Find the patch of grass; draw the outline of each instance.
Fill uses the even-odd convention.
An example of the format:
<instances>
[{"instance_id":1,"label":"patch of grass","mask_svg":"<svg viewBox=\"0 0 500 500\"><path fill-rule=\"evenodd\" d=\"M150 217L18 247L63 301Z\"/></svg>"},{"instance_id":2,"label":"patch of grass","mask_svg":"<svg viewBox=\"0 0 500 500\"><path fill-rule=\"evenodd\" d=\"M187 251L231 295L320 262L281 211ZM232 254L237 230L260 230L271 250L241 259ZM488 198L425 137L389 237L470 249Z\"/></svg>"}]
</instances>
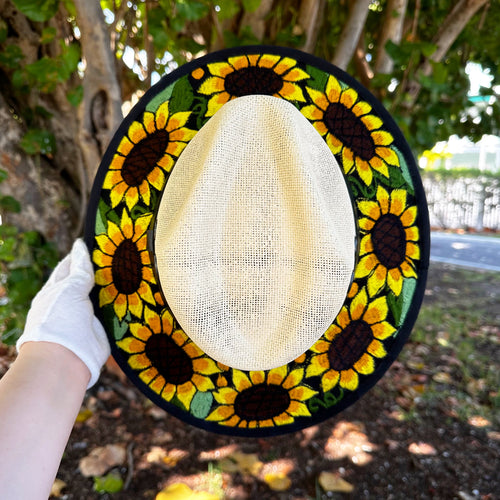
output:
<instances>
[{"instance_id":1,"label":"patch of grass","mask_svg":"<svg viewBox=\"0 0 500 500\"><path fill-rule=\"evenodd\" d=\"M500 372L498 364L500 357L500 278L498 273L484 273L435 265L429 274L426 296L408 345L403 351L400 361L411 370L420 372L428 377L425 390L421 398L423 404L434 404L437 400L449 406L452 413L462 420L467 420L477 414L492 422L499 421L498 410L500 406ZM408 418L414 418L415 407L408 411Z\"/></svg>"}]
</instances>

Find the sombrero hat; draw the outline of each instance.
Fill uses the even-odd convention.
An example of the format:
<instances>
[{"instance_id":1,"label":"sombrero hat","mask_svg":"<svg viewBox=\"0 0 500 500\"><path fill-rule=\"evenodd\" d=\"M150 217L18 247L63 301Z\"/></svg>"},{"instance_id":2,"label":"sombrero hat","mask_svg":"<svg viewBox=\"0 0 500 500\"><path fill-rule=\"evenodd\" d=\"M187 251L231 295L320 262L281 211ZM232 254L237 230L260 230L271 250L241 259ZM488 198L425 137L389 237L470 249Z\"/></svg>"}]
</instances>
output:
<instances>
[{"instance_id":1,"label":"sombrero hat","mask_svg":"<svg viewBox=\"0 0 500 500\"><path fill-rule=\"evenodd\" d=\"M265 436L295 431L316 424L348 407L377 382L399 353L416 319L424 291L429 256L429 230L427 208L418 170L406 141L390 115L368 91L343 71L320 59L293 49L259 46L222 50L193 61L165 76L145 94L119 127L105 154L95 180L87 217L86 238L95 268L96 285L91 295L97 315L106 329L116 361L139 389L155 403L184 421L212 432L247 436Z\"/></svg>"}]
</instances>

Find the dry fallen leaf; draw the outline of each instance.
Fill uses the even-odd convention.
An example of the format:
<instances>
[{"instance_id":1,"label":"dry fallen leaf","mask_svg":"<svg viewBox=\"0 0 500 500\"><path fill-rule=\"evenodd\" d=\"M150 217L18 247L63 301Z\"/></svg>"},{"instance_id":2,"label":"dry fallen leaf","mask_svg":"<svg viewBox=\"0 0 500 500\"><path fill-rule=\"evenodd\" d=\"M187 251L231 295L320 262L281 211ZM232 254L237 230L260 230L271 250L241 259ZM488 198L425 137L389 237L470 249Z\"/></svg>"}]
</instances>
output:
<instances>
[{"instance_id":1,"label":"dry fallen leaf","mask_svg":"<svg viewBox=\"0 0 500 500\"><path fill-rule=\"evenodd\" d=\"M431 445L427 443L423 442L414 442L409 445L408 450L411 453L417 455L427 455L425 456L437 455L437 452L435 448Z\"/></svg>"},{"instance_id":2,"label":"dry fallen leaf","mask_svg":"<svg viewBox=\"0 0 500 500\"><path fill-rule=\"evenodd\" d=\"M269 473L264 475L264 480L271 490L276 491L285 491L289 489L292 484L290 478L286 474L282 473Z\"/></svg>"},{"instance_id":3,"label":"dry fallen leaf","mask_svg":"<svg viewBox=\"0 0 500 500\"><path fill-rule=\"evenodd\" d=\"M89 455L81 459L79 465L80 471L85 477L102 476L111 468L124 463L126 458L126 450L123 445L113 444L102 447L98 447L91 451Z\"/></svg>"},{"instance_id":4,"label":"dry fallen leaf","mask_svg":"<svg viewBox=\"0 0 500 500\"><path fill-rule=\"evenodd\" d=\"M174 483L169 486L160 492L156 495L155 500L220 500L219 496L214 494L203 491L193 491L190 487L183 483Z\"/></svg>"},{"instance_id":5,"label":"dry fallen leaf","mask_svg":"<svg viewBox=\"0 0 500 500\"><path fill-rule=\"evenodd\" d=\"M327 492L338 492L349 493L354 490L354 486L350 483L346 481L341 477L339 473L335 473L324 471L320 473L318 480L321 487Z\"/></svg>"},{"instance_id":6,"label":"dry fallen leaf","mask_svg":"<svg viewBox=\"0 0 500 500\"><path fill-rule=\"evenodd\" d=\"M219 462L219 465L223 472L235 472L248 473L254 476L258 475L264 464L259 460L257 454L248 454L236 451Z\"/></svg>"},{"instance_id":7,"label":"dry fallen leaf","mask_svg":"<svg viewBox=\"0 0 500 500\"><path fill-rule=\"evenodd\" d=\"M56 478L52 486L50 494L50 497L57 497L57 498L61 497L63 489L68 485L65 482L58 478Z\"/></svg>"},{"instance_id":8,"label":"dry fallen leaf","mask_svg":"<svg viewBox=\"0 0 500 500\"><path fill-rule=\"evenodd\" d=\"M85 408L82 408L79 412L76 418L76 422L82 423L89 419L89 418L93 416L93 412L89 409Z\"/></svg>"}]
</instances>

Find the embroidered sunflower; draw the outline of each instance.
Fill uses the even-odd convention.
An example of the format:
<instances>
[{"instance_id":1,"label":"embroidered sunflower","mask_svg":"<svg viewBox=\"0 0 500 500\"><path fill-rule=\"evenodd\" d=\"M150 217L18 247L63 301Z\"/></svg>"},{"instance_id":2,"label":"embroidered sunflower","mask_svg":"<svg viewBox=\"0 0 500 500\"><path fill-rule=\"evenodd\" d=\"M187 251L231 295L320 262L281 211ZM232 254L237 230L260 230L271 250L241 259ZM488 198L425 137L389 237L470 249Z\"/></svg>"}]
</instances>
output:
<instances>
[{"instance_id":1,"label":"embroidered sunflower","mask_svg":"<svg viewBox=\"0 0 500 500\"><path fill-rule=\"evenodd\" d=\"M221 387L214 394L215 399L220 405L208 415L207 420L214 421L226 426L247 428L278 426L293 423L296 417L311 416L305 402L318 392L302 385L304 368L295 369L288 373L287 365L267 371L257 371L243 372L234 368L232 378L232 387Z\"/></svg>"},{"instance_id":2,"label":"embroidered sunflower","mask_svg":"<svg viewBox=\"0 0 500 500\"><path fill-rule=\"evenodd\" d=\"M141 216L133 222L125 209L118 225L108 219L107 232L96 236L97 247L93 253L93 261L99 268L95 274L95 283L101 287L99 294L100 307L113 303L114 311L121 322L128 310L137 317L141 317L143 309L143 300L154 305L155 301L150 286L154 281L149 254L147 248L147 231L149 227L152 214Z\"/></svg>"},{"instance_id":3,"label":"embroidered sunflower","mask_svg":"<svg viewBox=\"0 0 500 500\"><path fill-rule=\"evenodd\" d=\"M313 124L316 129L322 136L326 136L326 141L334 155L341 155L343 168L346 175L355 169L366 185L371 184L373 176L373 169L385 176L389 178L388 165L400 166L397 154L389 147L393 142L392 134L380 129L383 124L382 120L371 113L372 107L367 102L360 100L357 92L351 88L343 88L335 77L329 76L324 93L308 87L307 91L314 104L303 107L301 111Z\"/></svg>"},{"instance_id":4,"label":"embroidered sunflower","mask_svg":"<svg viewBox=\"0 0 500 500\"><path fill-rule=\"evenodd\" d=\"M150 202L150 185L160 191L165 183L165 172L170 172L174 162L174 158L178 157L188 142L195 135L196 131L184 127L192 112L178 112L170 115L167 101L161 105L155 113L145 111L141 121L134 121L121 141L113 158L103 184L103 188L110 190L111 206L115 207L121 202L124 196L129 211L136 205L140 197L147 206Z\"/></svg>"},{"instance_id":5,"label":"embroidered sunflower","mask_svg":"<svg viewBox=\"0 0 500 500\"><path fill-rule=\"evenodd\" d=\"M146 307L144 311L144 323L130 323L129 328L131 335L116 343L119 347L129 354L128 363L131 368L139 372L140 379L166 401L171 401L175 395L188 411L196 391L206 392L214 389L214 385L210 378L211 375L220 371L213 360L209 358L180 330L173 331L173 318L168 311L163 312L161 316Z\"/></svg>"},{"instance_id":6,"label":"embroidered sunflower","mask_svg":"<svg viewBox=\"0 0 500 500\"><path fill-rule=\"evenodd\" d=\"M290 58L269 54L257 54L231 57L225 62L207 64L210 76L200 85L199 93L210 96L206 116L211 116L224 104L232 99L246 95L259 94L276 96L292 101L305 101L303 93L297 82L309 78L308 74L296 66L296 61Z\"/></svg>"},{"instance_id":7,"label":"embroidered sunflower","mask_svg":"<svg viewBox=\"0 0 500 500\"><path fill-rule=\"evenodd\" d=\"M417 278L415 261L420 258L419 237L419 231L416 225L417 211L416 206L407 204L407 191L400 189L393 190L390 194L382 187L378 186L376 196L376 201L359 201L357 205L360 213L359 227L364 234L360 242L360 259L356 268L356 277L362 278L368 276L368 293L373 297L386 283L397 297L401 294L404 278Z\"/></svg>"},{"instance_id":8,"label":"embroidered sunflower","mask_svg":"<svg viewBox=\"0 0 500 500\"><path fill-rule=\"evenodd\" d=\"M359 382L359 374L368 375L374 372L375 366L374 359L386 357L386 351L381 341L389 337L395 332L395 328L386 321L388 306L385 297L381 297L369 303L366 291L363 287L348 306L343 306L334 323L323 336L311 349L314 353L306 373L307 377L320 376L323 390L327 392L339 383L342 388L353 391L357 389Z\"/></svg>"}]
</instances>

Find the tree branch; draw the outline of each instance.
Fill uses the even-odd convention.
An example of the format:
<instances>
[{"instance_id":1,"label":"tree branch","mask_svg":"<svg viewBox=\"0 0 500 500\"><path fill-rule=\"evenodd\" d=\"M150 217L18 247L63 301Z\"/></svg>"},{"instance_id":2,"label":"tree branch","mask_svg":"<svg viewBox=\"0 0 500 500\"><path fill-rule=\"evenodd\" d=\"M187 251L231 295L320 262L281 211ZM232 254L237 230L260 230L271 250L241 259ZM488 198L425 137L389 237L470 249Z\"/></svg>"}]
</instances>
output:
<instances>
[{"instance_id":1,"label":"tree branch","mask_svg":"<svg viewBox=\"0 0 500 500\"><path fill-rule=\"evenodd\" d=\"M77 23L80 29L81 35L82 55L86 63L85 75L83 81L84 97L80 112L81 125L80 132L80 138L85 167L90 179L93 179L103 153L108 144L112 134L122 119L120 89L116 75L114 56L110 48L109 36L100 5L98 1L74 0L77 13Z\"/></svg>"},{"instance_id":2,"label":"tree branch","mask_svg":"<svg viewBox=\"0 0 500 500\"><path fill-rule=\"evenodd\" d=\"M245 11L242 18L240 25L240 29L246 26L250 26L253 33L258 40L262 41L265 35L266 27L266 17L272 9L274 0L261 0L259 7L253 12L249 12Z\"/></svg>"},{"instance_id":3,"label":"tree branch","mask_svg":"<svg viewBox=\"0 0 500 500\"><path fill-rule=\"evenodd\" d=\"M305 33L306 37L305 42L301 49L306 52L313 53L316 44L321 23L326 5L326 0L302 0L299 12L299 23Z\"/></svg>"},{"instance_id":4,"label":"tree branch","mask_svg":"<svg viewBox=\"0 0 500 500\"><path fill-rule=\"evenodd\" d=\"M332 61L333 64L345 70L355 51L359 38L364 26L368 12L371 0L357 0L352 2L348 18L340 37L340 39Z\"/></svg>"},{"instance_id":5,"label":"tree branch","mask_svg":"<svg viewBox=\"0 0 500 500\"><path fill-rule=\"evenodd\" d=\"M374 69L376 73L388 74L392 72L393 68L393 61L384 48L389 40L398 45L401 41L403 32L403 28L408 0L389 0L386 10L385 18L380 30L378 45Z\"/></svg>"},{"instance_id":6,"label":"tree branch","mask_svg":"<svg viewBox=\"0 0 500 500\"><path fill-rule=\"evenodd\" d=\"M445 19L433 40L437 48L431 56L424 61L417 70L415 74L421 74L428 77L432 72L432 62L439 62L443 59L450 48L467 24L480 8L487 4L489 0L459 0ZM416 81L411 81L408 90L409 98L406 105L411 108L417 99L421 89L421 84Z\"/></svg>"}]
</instances>

